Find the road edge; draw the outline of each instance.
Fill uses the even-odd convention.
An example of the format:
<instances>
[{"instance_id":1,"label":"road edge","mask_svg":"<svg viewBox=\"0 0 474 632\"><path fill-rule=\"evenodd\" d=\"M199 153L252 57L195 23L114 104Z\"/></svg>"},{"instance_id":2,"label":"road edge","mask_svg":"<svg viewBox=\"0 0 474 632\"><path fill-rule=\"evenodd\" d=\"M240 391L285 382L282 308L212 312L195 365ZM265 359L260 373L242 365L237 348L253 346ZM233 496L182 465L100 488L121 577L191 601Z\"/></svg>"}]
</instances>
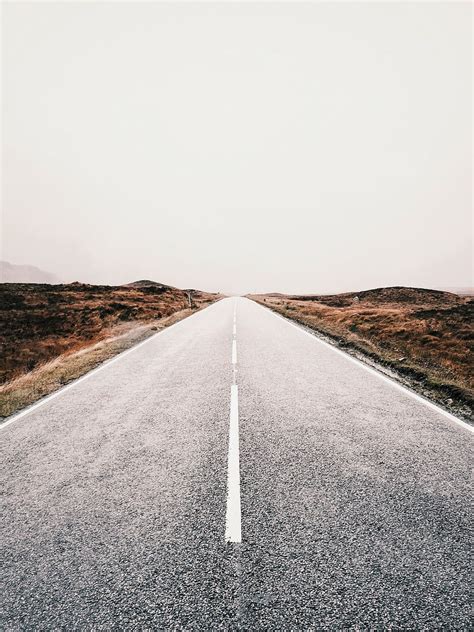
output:
<instances>
[{"instance_id":1,"label":"road edge","mask_svg":"<svg viewBox=\"0 0 474 632\"><path fill-rule=\"evenodd\" d=\"M449 420L472 433L474 432L474 425L454 415L437 404L390 376L373 366L339 348L330 342L319 336L317 332L309 327L291 319L287 318L268 307L250 298L245 297L263 309L268 311L276 317L282 320L299 331L309 336L317 342L329 348L360 367L370 372L399 390L424 404L428 407L434 410Z\"/></svg>"},{"instance_id":2,"label":"road edge","mask_svg":"<svg viewBox=\"0 0 474 632\"><path fill-rule=\"evenodd\" d=\"M222 298L190 314L184 316L184 317L160 330L141 341L122 351L113 357L103 362L98 366L94 368L49 394L42 397L40 399L10 416L5 418L0 424L0 432L18 420L26 416L38 408L59 396L100 371L108 367L162 334L166 332L197 315L220 302Z\"/></svg>"}]
</instances>

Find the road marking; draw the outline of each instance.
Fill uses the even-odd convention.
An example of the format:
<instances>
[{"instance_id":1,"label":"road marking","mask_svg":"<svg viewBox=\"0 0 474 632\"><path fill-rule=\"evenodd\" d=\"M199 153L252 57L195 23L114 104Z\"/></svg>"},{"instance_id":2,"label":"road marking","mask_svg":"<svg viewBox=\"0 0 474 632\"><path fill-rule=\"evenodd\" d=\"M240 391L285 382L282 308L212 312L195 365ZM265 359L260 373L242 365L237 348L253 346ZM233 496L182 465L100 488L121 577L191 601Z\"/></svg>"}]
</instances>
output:
<instances>
[{"instance_id":1,"label":"road marking","mask_svg":"<svg viewBox=\"0 0 474 632\"><path fill-rule=\"evenodd\" d=\"M256 305L269 312L274 316L282 320L287 324L300 332L309 336L315 341L327 347L363 369L371 373L400 391L418 401L447 418L461 427L471 432L474 432L474 427L423 397L374 368L355 358L326 341L321 339L316 335L305 329L303 327L292 322L270 309L253 301Z\"/></svg>"},{"instance_id":2,"label":"road marking","mask_svg":"<svg viewBox=\"0 0 474 632\"><path fill-rule=\"evenodd\" d=\"M229 428L228 461L227 490L227 500L226 519L225 538L226 542L241 543L241 513L240 490L239 440L239 425L238 402L238 386L234 383L231 387L230 421Z\"/></svg>"},{"instance_id":3,"label":"road marking","mask_svg":"<svg viewBox=\"0 0 474 632\"><path fill-rule=\"evenodd\" d=\"M236 364L237 362L237 343L235 339L233 339L232 344L232 364Z\"/></svg>"},{"instance_id":4,"label":"road marking","mask_svg":"<svg viewBox=\"0 0 474 632\"><path fill-rule=\"evenodd\" d=\"M16 421L28 415L40 407L73 388L82 382L115 363L146 344L152 341L156 336L161 335L201 314L206 310L217 305L221 302L218 301L205 308L159 331L148 338L127 350L122 352L69 384L61 388L32 405L9 418L6 422L0 423L0 431L4 429Z\"/></svg>"},{"instance_id":5,"label":"road marking","mask_svg":"<svg viewBox=\"0 0 474 632\"><path fill-rule=\"evenodd\" d=\"M233 328L233 335L236 336L236 324L234 321Z\"/></svg>"}]
</instances>

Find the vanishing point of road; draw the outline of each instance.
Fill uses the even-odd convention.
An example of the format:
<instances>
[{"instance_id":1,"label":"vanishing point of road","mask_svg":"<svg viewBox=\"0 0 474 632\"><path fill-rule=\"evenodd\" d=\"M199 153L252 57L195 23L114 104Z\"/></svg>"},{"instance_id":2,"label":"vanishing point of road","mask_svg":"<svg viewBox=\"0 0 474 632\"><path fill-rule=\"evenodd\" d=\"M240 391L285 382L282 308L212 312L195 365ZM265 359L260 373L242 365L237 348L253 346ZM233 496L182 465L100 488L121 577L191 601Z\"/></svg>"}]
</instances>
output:
<instances>
[{"instance_id":1,"label":"vanishing point of road","mask_svg":"<svg viewBox=\"0 0 474 632\"><path fill-rule=\"evenodd\" d=\"M1 508L2 576L0 624L1 630L209 630L468 629L470 625L469 592L469 532L471 433L468 427L257 304L241 297L219 302L160 333L5 424L1 432L2 504Z\"/></svg>"}]
</instances>

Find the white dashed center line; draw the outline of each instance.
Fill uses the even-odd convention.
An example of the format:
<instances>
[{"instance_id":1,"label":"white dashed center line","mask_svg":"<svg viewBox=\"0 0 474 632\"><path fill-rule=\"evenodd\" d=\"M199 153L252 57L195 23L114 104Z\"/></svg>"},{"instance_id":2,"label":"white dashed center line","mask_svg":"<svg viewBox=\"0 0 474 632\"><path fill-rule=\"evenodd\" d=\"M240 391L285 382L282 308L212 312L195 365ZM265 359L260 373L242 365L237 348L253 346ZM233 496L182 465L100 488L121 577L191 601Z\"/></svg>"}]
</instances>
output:
<instances>
[{"instance_id":1,"label":"white dashed center line","mask_svg":"<svg viewBox=\"0 0 474 632\"><path fill-rule=\"evenodd\" d=\"M238 406L238 386L234 383L231 387L230 423L229 430L228 465L227 498L226 524L225 537L226 542L241 543L241 516L240 493L240 476L239 453L239 429Z\"/></svg>"},{"instance_id":2,"label":"white dashed center line","mask_svg":"<svg viewBox=\"0 0 474 632\"><path fill-rule=\"evenodd\" d=\"M234 306L233 333L232 349L233 383L231 387L230 416L228 454L227 499L225 538L226 542L235 543L241 543L241 515L240 490L239 436L238 388L236 382L236 370L237 356L236 333L236 311Z\"/></svg>"}]
</instances>

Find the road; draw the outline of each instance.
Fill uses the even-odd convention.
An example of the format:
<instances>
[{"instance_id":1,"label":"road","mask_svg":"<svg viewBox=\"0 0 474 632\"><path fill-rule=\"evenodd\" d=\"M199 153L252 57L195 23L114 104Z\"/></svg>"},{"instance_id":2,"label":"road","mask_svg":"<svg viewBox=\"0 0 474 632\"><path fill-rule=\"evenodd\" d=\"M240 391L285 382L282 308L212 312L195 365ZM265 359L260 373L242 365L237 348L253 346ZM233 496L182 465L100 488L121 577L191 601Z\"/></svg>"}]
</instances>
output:
<instances>
[{"instance_id":1,"label":"road","mask_svg":"<svg viewBox=\"0 0 474 632\"><path fill-rule=\"evenodd\" d=\"M2 548L1 629L6 630L95 629L230 630L387 629L467 629L469 625L469 522L471 431L264 308L244 298L221 301L166 330L12 422L1 431L2 504L0 520Z\"/></svg>"}]
</instances>

